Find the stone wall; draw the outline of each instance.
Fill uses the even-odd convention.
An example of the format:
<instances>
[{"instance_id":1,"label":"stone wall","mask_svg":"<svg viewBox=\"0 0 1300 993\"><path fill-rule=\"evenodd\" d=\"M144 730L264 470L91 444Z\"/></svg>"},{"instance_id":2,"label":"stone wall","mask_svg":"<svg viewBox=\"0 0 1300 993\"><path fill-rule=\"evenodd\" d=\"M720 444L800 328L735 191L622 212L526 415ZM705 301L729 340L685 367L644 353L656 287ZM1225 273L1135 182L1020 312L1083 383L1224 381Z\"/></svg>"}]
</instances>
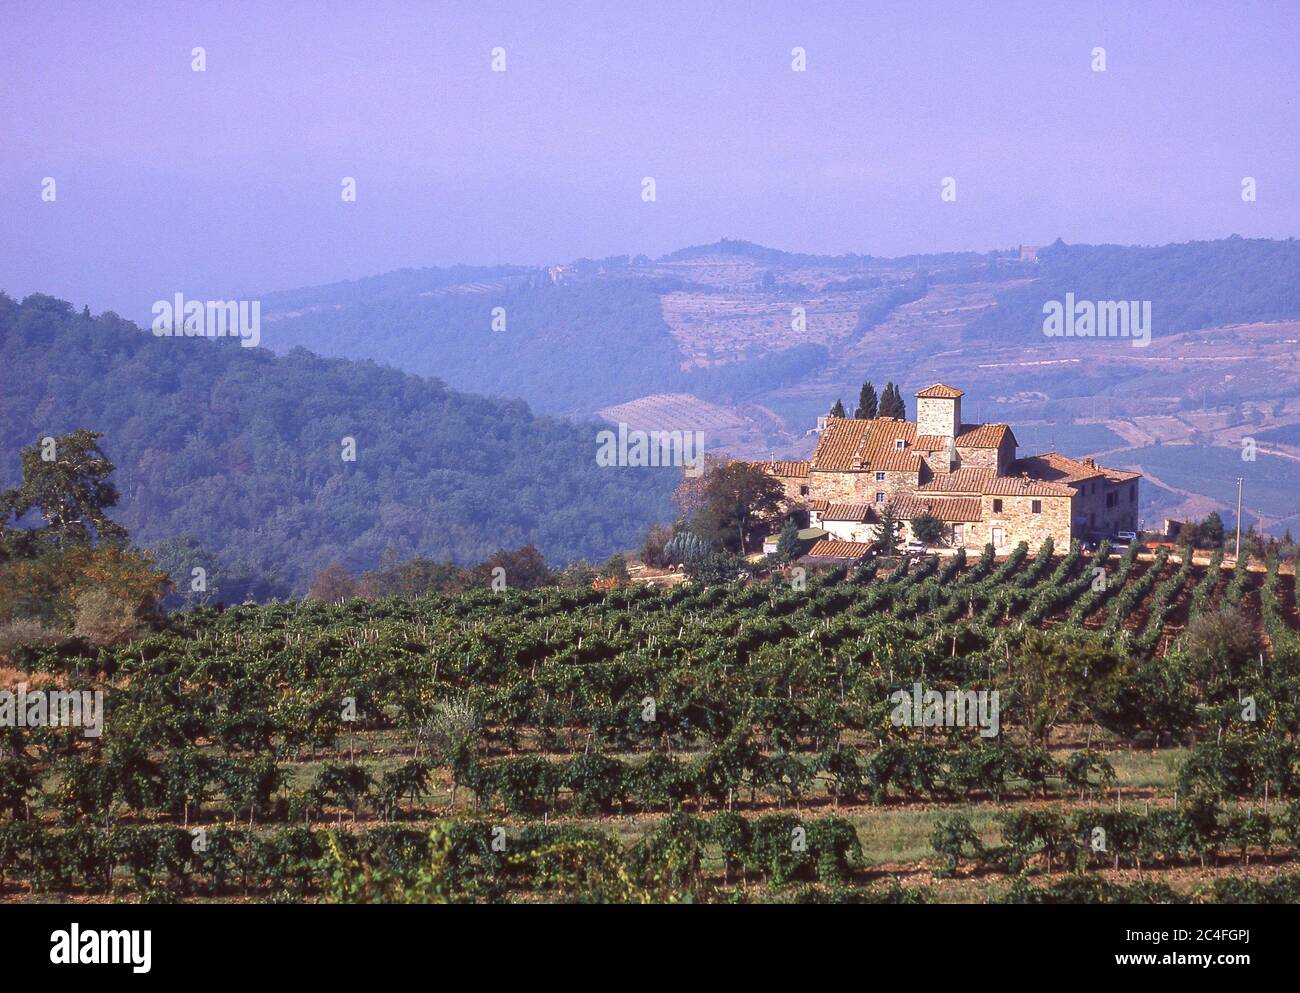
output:
<instances>
[{"instance_id":1,"label":"stone wall","mask_svg":"<svg viewBox=\"0 0 1300 993\"><path fill-rule=\"evenodd\" d=\"M791 507L801 506L814 497L811 491L812 487L808 476L797 477L793 476L783 476L773 474L773 478L777 480L782 486L786 503Z\"/></svg>"},{"instance_id":2,"label":"stone wall","mask_svg":"<svg viewBox=\"0 0 1300 993\"><path fill-rule=\"evenodd\" d=\"M999 450L990 448L971 448L959 446L957 449L959 466L963 468L980 468L997 469L999 464Z\"/></svg>"},{"instance_id":3,"label":"stone wall","mask_svg":"<svg viewBox=\"0 0 1300 993\"><path fill-rule=\"evenodd\" d=\"M875 523L847 522L841 521L827 522L823 521L816 525L827 531L831 537L840 540L869 543L877 539L879 531L879 525ZM914 541L915 537L909 520L904 519L899 539L905 544ZM943 536L938 544L930 547L956 547L952 540L952 525L945 524ZM982 540L977 547L982 550Z\"/></svg>"},{"instance_id":4,"label":"stone wall","mask_svg":"<svg viewBox=\"0 0 1300 993\"><path fill-rule=\"evenodd\" d=\"M1139 481L1112 483L1102 477L1073 484L1082 491L1076 501L1075 518L1075 536L1084 536L1090 533L1113 535L1120 530L1136 531L1137 517L1137 503L1131 498ZM1113 495L1115 502L1113 506L1107 506L1108 495Z\"/></svg>"},{"instance_id":5,"label":"stone wall","mask_svg":"<svg viewBox=\"0 0 1300 993\"><path fill-rule=\"evenodd\" d=\"M982 499L981 521L966 526L965 544L969 548L982 548L985 543L992 541L994 528L1001 528L1005 536L1002 546L995 544L999 552L1009 552L1021 541L1027 542L1032 553L1050 536L1058 550L1067 549L1071 541L1072 498L1061 496L996 496L984 495ZM1038 501L1041 509L1039 513L1033 513L1033 501ZM995 501L1000 501L1001 511L994 511Z\"/></svg>"},{"instance_id":6,"label":"stone wall","mask_svg":"<svg viewBox=\"0 0 1300 993\"><path fill-rule=\"evenodd\" d=\"M907 471L884 471L885 479L877 482L875 470L835 472L813 470L809 475L810 499L826 499L833 503L859 503L876 504L876 493L885 492L885 503L893 497L913 494L919 484L919 473Z\"/></svg>"},{"instance_id":7,"label":"stone wall","mask_svg":"<svg viewBox=\"0 0 1300 993\"><path fill-rule=\"evenodd\" d=\"M922 457L931 474L940 474L950 472L955 466L956 451L945 448L938 451L923 453Z\"/></svg>"},{"instance_id":8,"label":"stone wall","mask_svg":"<svg viewBox=\"0 0 1300 993\"><path fill-rule=\"evenodd\" d=\"M1137 493L1138 479L1127 482L1115 483L1107 481L1102 491L1100 518L1104 523L1106 534L1113 534L1119 530L1137 531L1137 512L1138 504L1133 496ZM1111 507L1105 507L1105 496L1114 494L1115 502Z\"/></svg>"},{"instance_id":9,"label":"stone wall","mask_svg":"<svg viewBox=\"0 0 1300 993\"><path fill-rule=\"evenodd\" d=\"M877 524L869 523L845 521L822 521L818 526L826 530L831 537L838 540L869 543L874 540L877 532Z\"/></svg>"},{"instance_id":10,"label":"stone wall","mask_svg":"<svg viewBox=\"0 0 1300 993\"><path fill-rule=\"evenodd\" d=\"M960 428L960 399L928 398L917 398L917 415L916 419L918 435L936 435L946 437L955 437Z\"/></svg>"},{"instance_id":11,"label":"stone wall","mask_svg":"<svg viewBox=\"0 0 1300 993\"><path fill-rule=\"evenodd\" d=\"M1009 474L1012 463L1017 459L1017 449L1013 439L1013 434L1009 429L1005 434L997 453L997 471L999 475Z\"/></svg>"},{"instance_id":12,"label":"stone wall","mask_svg":"<svg viewBox=\"0 0 1300 993\"><path fill-rule=\"evenodd\" d=\"M1104 526L1103 516L1104 504L1104 479L1091 479L1072 484L1081 492L1074 502L1073 534L1078 537L1083 537L1092 532L1102 530Z\"/></svg>"}]
</instances>

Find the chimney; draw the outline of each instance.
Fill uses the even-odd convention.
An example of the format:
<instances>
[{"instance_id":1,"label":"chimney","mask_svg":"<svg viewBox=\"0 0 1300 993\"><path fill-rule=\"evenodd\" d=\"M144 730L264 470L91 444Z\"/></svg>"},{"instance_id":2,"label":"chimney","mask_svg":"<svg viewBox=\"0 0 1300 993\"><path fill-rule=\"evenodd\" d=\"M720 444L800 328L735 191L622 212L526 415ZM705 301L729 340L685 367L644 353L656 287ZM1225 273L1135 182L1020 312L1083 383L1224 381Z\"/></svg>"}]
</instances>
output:
<instances>
[{"instance_id":1,"label":"chimney","mask_svg":"<svg viewBox=\"0 0 1300 993\"><path fill-rule=\"evenodd\" d=\"M1096 463L1095 458L1091 456L1085 456L1082 460L1083 464L1084 464L1090 468L1096 468Z\"/></svg>"}]
</instances>

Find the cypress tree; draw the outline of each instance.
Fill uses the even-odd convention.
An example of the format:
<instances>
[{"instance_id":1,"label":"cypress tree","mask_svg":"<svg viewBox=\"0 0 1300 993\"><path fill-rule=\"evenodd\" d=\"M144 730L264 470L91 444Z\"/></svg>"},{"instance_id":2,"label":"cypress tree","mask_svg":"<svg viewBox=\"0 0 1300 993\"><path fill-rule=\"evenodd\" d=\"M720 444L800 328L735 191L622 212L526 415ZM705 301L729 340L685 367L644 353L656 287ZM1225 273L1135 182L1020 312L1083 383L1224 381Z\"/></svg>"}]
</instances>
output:
<instances>
[{"instance_id":1,"label":"cypress tree","mask_svg":"<svg viewBox=\"0 0 1300 993\"><path fill-rule=\"evenodd\" d=\"M879 412L878 398L872 382L868 381L862 385L858 405L853 417L861 419L873 419L877 417Z\"/></svg>"},{"instance_id":2,"label":"cypress tree","mask_svg":"<svg viewBox=\"0 0 1300 993\"><path fill-rule=\"evenodd\" d=\"M793 518L787 518L779 535L776 553L776 560L780 563L786 563L794 561L799 555L801 550L801 545L798 535L799 527Z\"/></svg>"},{"instance_id":3,"label":"cypress tree","mask_svg":"<svg viewBox=\"0 0 1300 993\"><path fill-rule=\"evenodd\" d=\"M891 381L886 386L879 405L879 416L905 419L906 411L899 387Z\"/></svg>"},{"instance_id":4,"label":"cypress tree","mask_svg":"<svg viewBox=\"0 0 1300 993\"><path fill-rule=\"evenodd\" d=\"M904 522L898 515L895 504L892 500L879 511L879 522L876 539L880 553L887 556L897 554L902 541L902 534Z\"/></svg>"}]
</instances>

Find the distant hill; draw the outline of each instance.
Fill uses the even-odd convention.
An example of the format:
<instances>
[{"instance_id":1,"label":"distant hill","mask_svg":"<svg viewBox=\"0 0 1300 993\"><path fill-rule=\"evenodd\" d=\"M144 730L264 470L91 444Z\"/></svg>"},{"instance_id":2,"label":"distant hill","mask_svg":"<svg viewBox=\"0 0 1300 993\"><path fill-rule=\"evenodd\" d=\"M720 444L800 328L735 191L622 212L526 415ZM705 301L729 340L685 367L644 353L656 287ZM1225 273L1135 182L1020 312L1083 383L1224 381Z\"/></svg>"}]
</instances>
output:
<instances>
[{"instance_id":1,"label":"distant hill","mask_svg":"<svg viewBox=\"0 0 1300 993\"><path fill-rule=\"evenodd\" d=\"M1300 315L1300 241L1233 238L1153 247L1067 245L1059 241L1039 251L1036 277L1031 284L1010 288L998 295L996 306L975 318L965 330L965 340L1002 340L1040 333L1045 300L1063 300L1067 291L1080 300L1151 300L1153 334L1192 330L1224 324L1282 320Z\"/></svg>"},{"instance_id":2,"label":"distant hill","mask_svg":"<svg viewBox=\"0 0 1300 993\"><path fill-rule=\"evenodd\" d=\"M466 390L504 396L521 396L542 412L587 417L603 407L643 395L664 392L692 392L727 401L796 381L827 358L824 350L808 343L717 369L688 370L661 312L661 296L687 287L681 280L613 272L579 275L554 283L547 275L488 277L456 284L456 291L412 290L417 285L434 285L431 277L386 281L383 290L355 288L356 303L337 303L347 295L338 287L322 288L318 296L304 292L268 296L262 342L278 351L301 347L350 358L369 358L424 375L435 375ZM494 308L499 308L504 329L493 330ZM400 286L411 287L405 292L389 292Z\"/></svg>"},{"instance_id":3,"label":"distant hill","mask_svg":"<svg viewBox=\"0 0 1300 993\"><path fill-rule=\"evenodd\" d=\"M696 259L717 256L737 256L768 265L790 266L809 265L840 265L857 269L870 261L870 257L853 254L838 256L827 256L792 253L759 245L750 241L723 239L711 244L685 247L663 256L659 261L668 263L688 261Z\"/></svg>"},{"instance_id":4,"label":"distant hill","mask_svg":"<svg viewBox=\"0 0 1300 993\"><path fill-rule=\"evenodd\" d=\"M283 356L300 347L320 355L382 362L415 375L436 377L452 389L520 399L539 413L585 420L612 409L634 412L649 428L668 411L664 396L690 396L706 443L745 458L805 458L814 443L809 431L838 397L851 406L864 381L899 383L910 405L912 391L942 380L961 387L972 419L1014 423L1027 451L1065 446L1078 456L1183 441L1195 446L1237 448L1244 432L1277 431L1263 441L1286 445L1300 420L1300 242L1237 238L1156 246L1076 245L1034 237L1042 248L921 254L893 259L865 254L812 255L731 239L679 249L656 259L623 255L551 265L409 269L346 282L266 294L263 303L262 344ZM1127 339L1047 338L1042 332L1044 302L1075 299L1152 301L1151 347L1135 349ZM1168 500L1214 502L1210 483L1187 487L1199 469L1219 471L1199 447L1187 450L1181 487L1195 496L1165 493ZM1293 440L1279 471L1297 479L1300 449ZM1272 506L1258 513L1281 529L1291 524Z\"/></svg>"},{"instance_id":5,"label":"distant hill","mask_svg":"<svg viewBox=\"0 0 1300 993\"><path fill-rule=\"evenodd\" d=\"M580 557L600 559L637 543L649 523L670 516L668 496L678 478L675 469L599 468L595 462L595 423L573 423L533 415L522 401L493 399L448 390L442 383L366 362L320 358L300 348L278 358L265 349L241 348L234 339L158 338L113 314L76 313L65 301L37 295L18 302L0 293L0 357L6 384L0 396L0 487L18 483L18 450L39 438L83 427L103 432L102 446L118 468L114 478L122 499L114 515L144 547L196 535L237 587L264 596L302 593L313 575L336 560L354 569L373 568L390 545L397 555L476 563L497 549L534 542L553 563ZM356 439L356 462L342 459L342 438Z\"/></svg>"},{"instance_id":6,"label":"distant hill","mask_svg":"<svg viewBox=\"0 0 1300 993\"><path fill-rule=\"evenodd\" d=\"M396 297L430 295L468 286L496 284L502 285L535 275L536 269L514 266L476 267L459 265L445 268L405 268L380 275L304 288L273 292L262 295L263 307L271 311L289 312L299 308L326 308L371 303Z\"/></svg>"},{"instance_id":7,"label":"distant hill","mask_svg":"<svg viewBox=\"0 0 1300 993\"><path fill-rule=\"evenodd\" d=\"M282 353L296 346L350 358L369 358L423 375L434 375L463 389L502 396L520 396L547 413L587 414L608 403L664 386L678 371L674 345L659 314L658 293L667 288L632 279L558 285L543 277L521 283L501 281L484 289L472 283L457 293L413 292L366 298L342 307L320 310L304 299L295 303L298 313L275 317L276 297L263 327L262 342ZM502 308L505 330L493 331L493 308Z\"/></svg>"},{"instance_id":8,"label":"distant hill","mask_svg":"<svg viewBox=\"0 0 1300 993\"><path fill-rule=\"evenodd\" d=\"M1022 259L1018 249L937 253L889 259L859 253L830 256L795 253L732 238L684 248L655 259L620 256L547 267L458 267L402 271L353 282L267 295L263 343L280 353L301 346L325 355L375 359L421 375L437 375L455 388L522 398L540 412L587 417L604 408L666 393L690 393L710 403L755 403L790 414L785 427L796 440L840 393L852 395L866 378L925 385L934 374L932 355L961 353L970 360L987 349L1042 347L1042 305L1047 299L1151 300L1156 335L1224 324L1300 318L1300 242L1235 238L1153 247L1051 244L1038 250L1038 262ZM493 308L503 308L505 330L492 330ZM998 381L989 389L1014 392L1024 384ZM1007 356L997 355L985 369L1006 368ZM1108 371L1111 387L1122 381Z\"/></svg>"}]
</instances>

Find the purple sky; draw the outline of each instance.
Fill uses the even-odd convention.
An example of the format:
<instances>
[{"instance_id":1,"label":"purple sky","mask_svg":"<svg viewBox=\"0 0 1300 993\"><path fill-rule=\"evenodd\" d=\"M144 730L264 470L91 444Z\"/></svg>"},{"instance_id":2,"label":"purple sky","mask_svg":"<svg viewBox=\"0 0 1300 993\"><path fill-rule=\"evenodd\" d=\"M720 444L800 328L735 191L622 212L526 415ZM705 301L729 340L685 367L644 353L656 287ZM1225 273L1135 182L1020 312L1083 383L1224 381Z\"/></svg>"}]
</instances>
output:
<instances>
[{"instance_id":1,"label":"purple sky","mask_svg":"<svg viewBox=\"0 0 1300 993\"><path fill-rule=\"evenodd\" d=\"M1001 247L1045 241L1155 243L1231 235L1287 237L1300 233L1300 6L1295 2L1060 3L702 4L269 3L0 3L0 288L16 296L39 290L140 318L154 299L277 289L427 264L556 261L670 249L727 236L798 251L884 254ZM358 178L358 203L340 202L341 177ZM1241 202L1241 177L1257 177L1258 203ZM942 177L957 178L957 203L939 201ZM641 177L656 177L658 202L640 201ZM506 47L508 71L490 72L490 49ZM42 177L57 179L57 203L40 202ZM807 49L807 73L790 71L792 47ZM192 47L207 48L207 72L190 71ZM1090 71L1093 46L1106 47L1107 72Z\"/></svg>"}]
</instances>

